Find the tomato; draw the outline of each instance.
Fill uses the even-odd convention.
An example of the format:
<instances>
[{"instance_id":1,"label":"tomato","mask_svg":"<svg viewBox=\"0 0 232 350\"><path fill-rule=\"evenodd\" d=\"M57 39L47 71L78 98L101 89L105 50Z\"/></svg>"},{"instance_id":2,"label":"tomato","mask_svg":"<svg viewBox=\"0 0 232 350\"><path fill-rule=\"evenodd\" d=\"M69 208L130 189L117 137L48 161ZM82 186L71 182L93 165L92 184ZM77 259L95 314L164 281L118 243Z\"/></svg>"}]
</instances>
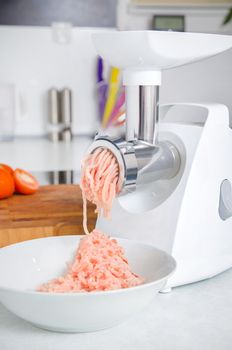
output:
<instances>
[{"instance_id":1,"label":"tomato","mask_svg":"<svg viewBox=\"0 0 232 350\"><path fill-rule=\"evenodd\" d=\"M23 194L31 194L35 193L38 189L39 188L39 184L36 178L28 172L24 170L18 168L16 168L13 175L15 183L15 188L16 192Z\"/></svg>"},{"instance_id":2,"label":"tomato","mask_svg":"<svg viewBox=\"0 0 232 350\"><path fill-rule=\"evenodd\" d=\"M0 199L6 198L11 196L12 195L13 195L15 188L14 180L12 176L8 171L1 167L0 170Z\"/></svg>"},{"instance_id":3,"label":"tomato","mask_svg":"<svg viewBox=\"0 0 232 350\"><path fill-rule=\"evenodd\" d=\"M14 171L13 170L9 165L2 163L0 163L0 170L2 167L5 171L6 170L13 176Z\"/></svg>"}]
</instances>

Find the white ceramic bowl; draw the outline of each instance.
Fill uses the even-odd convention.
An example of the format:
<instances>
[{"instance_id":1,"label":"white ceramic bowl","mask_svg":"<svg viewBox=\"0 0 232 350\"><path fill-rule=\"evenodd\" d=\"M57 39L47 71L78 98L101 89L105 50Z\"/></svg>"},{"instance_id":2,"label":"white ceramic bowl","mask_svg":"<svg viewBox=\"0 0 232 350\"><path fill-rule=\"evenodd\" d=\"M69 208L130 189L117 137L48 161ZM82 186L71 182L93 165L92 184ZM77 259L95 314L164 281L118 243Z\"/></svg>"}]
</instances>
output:
<instances>
[{"instance_id":1,"label":"white ceramic bowl","mask_svg":"<svg viewBox=\"0 0 232 350\"><path fill-rule=\"evenodd\" d=\"M36 288L41 284L64 273L66 269L65 262L70 262L74 256L81 236L59 236L32 240L16 244L0 249L0 302L13 313L39 327L50 330L64 332L89 332L108 328L118 324L141 310L151 302L157 292L161 290L170 275L175 269L175 260L166 253L151 246L130 240L118 239L118 241L124 248L132 270L143 277L146 282L142 285L130 288L103 292L66 293L58 294L37 292Z\"/></svg>"}]
</instances>

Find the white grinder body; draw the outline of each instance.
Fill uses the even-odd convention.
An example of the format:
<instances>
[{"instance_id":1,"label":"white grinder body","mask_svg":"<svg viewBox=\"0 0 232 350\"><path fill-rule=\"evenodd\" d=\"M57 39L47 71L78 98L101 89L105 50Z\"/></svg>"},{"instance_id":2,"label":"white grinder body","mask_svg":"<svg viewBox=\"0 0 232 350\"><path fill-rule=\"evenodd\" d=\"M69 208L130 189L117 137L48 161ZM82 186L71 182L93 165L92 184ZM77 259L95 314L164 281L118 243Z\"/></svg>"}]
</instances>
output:
<instances>
[{"instance_id":1,"label":"white grinder body","mask_svg":"<svg viewBox=\"0 0 232 350\"><path fill-rule=\"evenodd\" d=\"M146 209L149 201L152 207L152 199L155 195L152 186L143 193L133 193L124 197L116 199L112 211L112 217L109 221L100 217L97 222L98 228L114 236L133 239L152 244L159 248L164 250L173 255L177 262L177 270L168 282L167 287L172 287L197 281L214 276L232 266L232 218L222 219L219 214L221 195L221 186L224 180L232 181L232 164L231 160L232 140L232 131L229 126L229 112L225 106L213 104L192 104L192 108L201 108L206 110L206 117L186 123L183 120L177 123L169 121L165 123L165 115L159 125L159 139L167 139L177 146L181 154L182 162L180 171L177 177L181 175L180 181L170 196L161 204L152 209ZM172 105L163 107L164 113L176 106ZM136 209L138 206L139 201L140 212ZM232 201L232 196L227 202Z\"/></svg>"},{"instance_id":2,"label":"white grinder body","mask_svg":"<svg viewBox=\"0 0 232 350\"><path fill-rule=\"evenodd\" d=\"M196 109L196 116L191 120L183 118L177 122L170 115L174 108L180 107L180 104L159 106L159 87L162 82L162 71L197 61L220 53L232 47L232 36L189 33L142 31L95 33L93 40L98 53L107 61L123 70L123 81L126 91L126 135L123 143L101 139L95 144L110 144L114 154L118 155L124 165L124 189L128 189L127 193L116 198L109 221L100 217L97 221L97 227L110 235L137 240L151 244L172 254L177 262L177 270L168 282L167 288L201 280L216 275L232 266L232 192L231 188L232 176L232 131L229 126L229 113L227 108L222 105L203 103L196 104L184 103L185 107ZM133 184L134 190L130 190Z\"/></svg>"}]
</instances>

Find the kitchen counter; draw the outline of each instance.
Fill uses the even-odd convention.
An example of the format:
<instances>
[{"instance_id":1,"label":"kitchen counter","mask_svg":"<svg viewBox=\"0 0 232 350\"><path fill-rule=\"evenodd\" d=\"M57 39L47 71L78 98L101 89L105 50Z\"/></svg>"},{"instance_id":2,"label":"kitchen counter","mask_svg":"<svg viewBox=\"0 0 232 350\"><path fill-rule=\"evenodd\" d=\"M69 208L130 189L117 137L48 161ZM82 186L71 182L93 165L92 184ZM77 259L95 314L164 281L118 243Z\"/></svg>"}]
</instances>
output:
<instances>
[{"instance_id":1,"label":"kitchen counter","mask_svg":"<svg viewBox=\"0 0 232 350\"><path fill-rule=\"evenodd\" d=\"M52 185L48 186L40 186L37 192L30 196L15 195L0 201L0 248L5 246L23 241L39 238L52 236L63 235L83 234L83 201L80 187L77 185ZM90 231L94 229L96 221L95 205L88 203L88 227Z\"/></svg>"},{"instance_id":2,"label":"kitchen counter","mask_svg":"<svg viewBox=\"0 0 232 350\"><path fill-rule=\"evenodd\" d=\"M74 350L99 350L171 350L230 350L232 346L232 268L214 278L182 287L174 288L172 292L167 294L160 294L147 309L133 318L114 328L94 333L78 334L68 334L54 333L38 329L19 319L0 305L0 350L7 350L59 350L63 349Z\"/></svg>"},{"instance_id":3,"label":"kitchen counter","mask_svg":"<svg viewBox=\"0 0 232 350\"><path fill-rule=\"evenodd\" d=\"M70 143L66 142L52 142L45 138L40 138L36 137L32 138L17 138L11 142L0 142L0 163L4 163L8 164L14 168L22 168L32 172L68 170L80 170L81 160L92 140L90 137L82 136L77 136Z\"/></svg>"}]
</instances>

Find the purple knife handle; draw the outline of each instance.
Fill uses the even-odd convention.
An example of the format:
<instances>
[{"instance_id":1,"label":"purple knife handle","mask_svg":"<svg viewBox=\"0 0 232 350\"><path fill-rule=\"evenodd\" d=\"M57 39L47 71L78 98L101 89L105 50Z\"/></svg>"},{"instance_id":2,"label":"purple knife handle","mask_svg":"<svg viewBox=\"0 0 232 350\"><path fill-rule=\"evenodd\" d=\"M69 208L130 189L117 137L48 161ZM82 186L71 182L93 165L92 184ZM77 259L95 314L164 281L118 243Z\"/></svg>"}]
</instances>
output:
<instances>
[{"instance_id":1,"label":"purple knife handle","mask_svg":"<svg viewBox=\"0 0 232 350\"><path fill-rule=\"evenodd\" d=\"M98 94L99 112L99 119L102 120L104 112L106 101L107 96L108 84L103 80L98 83Z\"/></svg>"},{"instance_id":2,"label":"purple knife handle","mask_svg":"<svg viewBox=\"0 0 232 350\"><path fill-rule=\"evenodd\" d=\"M99 82L103 81L103 61L101 57L98 57L97 66L97 82Z\"/></svg>"}]
</instances>

